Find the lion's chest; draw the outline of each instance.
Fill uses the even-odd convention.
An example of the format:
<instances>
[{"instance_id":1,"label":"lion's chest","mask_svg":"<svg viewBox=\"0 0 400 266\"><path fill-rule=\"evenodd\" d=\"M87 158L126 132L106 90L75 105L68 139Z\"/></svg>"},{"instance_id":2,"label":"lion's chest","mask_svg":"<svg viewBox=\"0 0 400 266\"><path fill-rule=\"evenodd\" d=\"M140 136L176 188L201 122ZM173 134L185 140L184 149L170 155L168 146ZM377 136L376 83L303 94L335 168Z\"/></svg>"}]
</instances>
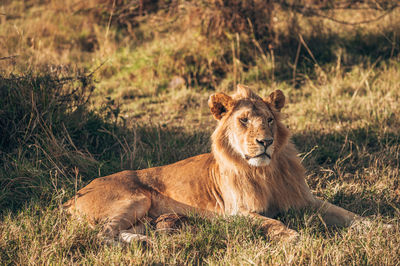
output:
<instances>
[{"instance_id":1,"label":"lion's chest","mask_svg":"<svg viewBox=\"0 0 400 266\"><path fill-rule=\"evenodd\" d=\"M270 190L266 182L258 182L253 179L242 177L241 178L237 176L231 177L226 176L222 180L221 187L222 187L221 191L224 202L225 213L232 215L243 213L248 213L252 212L259 213L264 213L270 208L272 195Z\"/></svg>"}]
</instances>

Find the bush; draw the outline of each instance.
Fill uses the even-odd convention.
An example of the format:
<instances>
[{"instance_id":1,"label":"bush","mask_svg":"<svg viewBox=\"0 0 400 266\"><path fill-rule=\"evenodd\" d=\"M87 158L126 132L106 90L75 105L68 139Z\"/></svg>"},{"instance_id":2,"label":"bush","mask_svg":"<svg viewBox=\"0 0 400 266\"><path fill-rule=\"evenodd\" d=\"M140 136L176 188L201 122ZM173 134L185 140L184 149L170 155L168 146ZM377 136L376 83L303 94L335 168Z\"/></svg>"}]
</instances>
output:
<instances>
[{"instance_id":1,"label":"bush","mask_svg":"<svg viewBox=\"0 0 400 266\"><path fill-rule=\"evenodd\" d=\"M32 197L38 196L43 197L50 196L54 189L63 189L65 184L76 182L80 172L83 176L99 174L100 170L99 160L111 160L120 150L115 135L122 134L123 129L117 127L116 123L107 123L101 118L106 115L106 108L102 108L102 113L89 110L89 100L94 87L90 76L81 75L67 76L55 73L51 74L35 74L0 76L0 144L0 209L6 206L13 207Z\"/></svg>"}]
</instances>

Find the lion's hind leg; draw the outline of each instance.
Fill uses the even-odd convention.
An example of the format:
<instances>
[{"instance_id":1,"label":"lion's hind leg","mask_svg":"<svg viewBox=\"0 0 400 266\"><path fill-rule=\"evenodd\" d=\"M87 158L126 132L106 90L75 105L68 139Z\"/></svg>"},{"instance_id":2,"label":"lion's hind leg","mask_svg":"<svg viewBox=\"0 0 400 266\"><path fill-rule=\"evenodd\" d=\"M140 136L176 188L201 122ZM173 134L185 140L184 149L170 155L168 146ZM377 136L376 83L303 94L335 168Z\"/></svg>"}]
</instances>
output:
<instances>
[{"instance_id":1,"label":"lion's hind leg","mask_svg":"<svg viewBox=\"0 0 400 266\"><path fill-rule=\"evenodd\" d=\"M109 209L110 211L105 219L102 231L98 235L107 242L111 242L117 239L119 241L129 243L133 241L150 242L149 238L145 234L144 236L145 230L146 216L150 210L151 204L151 198L144 194L135 194L129 198L115 201Z\"/></svg>"}]
</instances>

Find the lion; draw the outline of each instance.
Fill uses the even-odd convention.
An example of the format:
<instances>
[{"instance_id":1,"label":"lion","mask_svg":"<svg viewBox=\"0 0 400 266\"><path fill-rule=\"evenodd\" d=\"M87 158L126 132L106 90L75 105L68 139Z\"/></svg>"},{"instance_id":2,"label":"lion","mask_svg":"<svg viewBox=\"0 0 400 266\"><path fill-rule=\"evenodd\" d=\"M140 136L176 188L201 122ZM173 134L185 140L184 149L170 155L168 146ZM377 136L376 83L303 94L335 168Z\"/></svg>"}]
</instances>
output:
<instances>
[{"instance_id":1,"label":"lion","mask_svg":"<svg viewBox=\"0 0 400 266\"><path fill-rule=\"evenodd\" d=\"M261 226L266 235L273 239L283 239L290 240L298 238L298 233L274 218L279 213L292 209L310 208L318 212L327 225L349 226L362 218L356 214L317 198L313 196L305 180L305 171L298 156L298 152L290 140L289 130L282 122L281 110L285 104L285 97L282 91L276 90L264 99L257 95L248 86L238 85L237 90L232 96L222 93L216 93L210 96L208 103L211 112L218 124L211 137L212 141L211 153L201 154L169 165L139 170L127 170L104 177L97 178L77 192L76 196L63 205L68 211L80 217L86 217L91 224L102 223L102 235L110 239L118 239L124 242L147 239L143 232L143 225L150 219L171 213L182 215L195 213L209 217L220 215L245 215L261 221Z\"/></svg>"}]
</instances>

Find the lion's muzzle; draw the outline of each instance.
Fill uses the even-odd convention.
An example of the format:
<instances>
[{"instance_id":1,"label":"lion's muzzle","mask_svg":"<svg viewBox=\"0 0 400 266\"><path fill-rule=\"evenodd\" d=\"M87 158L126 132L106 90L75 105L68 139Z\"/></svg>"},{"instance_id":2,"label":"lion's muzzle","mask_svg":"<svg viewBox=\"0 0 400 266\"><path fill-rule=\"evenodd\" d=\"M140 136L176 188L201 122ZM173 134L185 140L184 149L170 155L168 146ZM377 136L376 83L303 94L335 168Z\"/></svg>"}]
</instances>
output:
<instances>
[{"instance_id":1,"label":"lion's muzzle","mask_svg":"<svg viewBox=\"0 0 400 266\"><path fill-rule=\"evenodd\" d=\"M272 146L273 140L273 138L269 138L271 139L256 139L257 143L262 144L260 145L264 146L265 150L267 150L267 149L271 144Z\"/></svg>"},{"instance_id":2,"label":"lion's muzzle","mask_svg":"<svg viewBox=\"0 0 400 266\"><path fill-rule=\"evenodd\" d=\"M245 154L244 156L250 165L257 166L265 166L269 164L270 163L272 154L274 150L274 144L273 146L274 141L273 138L263 138L261 139L256 139L256 143L258 144L258 152L255 152L255 155L253 155Z\"/></svg>"}]
</instances>

